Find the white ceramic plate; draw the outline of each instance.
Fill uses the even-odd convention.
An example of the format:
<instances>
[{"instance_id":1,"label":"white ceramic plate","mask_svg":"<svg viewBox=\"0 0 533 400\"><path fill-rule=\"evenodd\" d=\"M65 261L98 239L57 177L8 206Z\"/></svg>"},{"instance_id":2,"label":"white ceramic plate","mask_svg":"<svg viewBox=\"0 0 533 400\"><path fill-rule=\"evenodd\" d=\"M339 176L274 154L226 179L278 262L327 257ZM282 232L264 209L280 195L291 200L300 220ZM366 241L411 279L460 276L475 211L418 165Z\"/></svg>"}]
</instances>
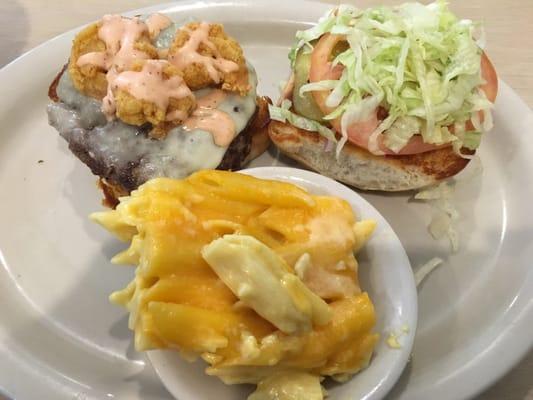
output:
<instances>
[{"instance_id":1,"label":"white ceramic plate","mask_svg":"<svg viewBox=\"0 0 533 400\"><path fill-rule=\"evenodd\" d=\"M262 167L244 170L243 172L260 178L286 181L300 186L317 195L332 195L348 200L358 219L374 219L378 224L371 238L358 256L360 279L362 289L368 292L374 304L377 316L376 332L380 333L381 337L370 366L343 385L326 385L331 400L342 399L372 400L381 399L391 388L402 372L411 352L417 317L417 295L413 277L407 256L398 238L386 220L365 200L355 192L335 181L312 172L299 169L278 167ZM207 377L203 372L207 364L199 361L192 365L181 359L178 353L173 351L158 350L149 352L149 359L169 391L179 400L213 399L224 400L245 399L252 389L251 385L239 385L227 386L214 377ZM391 332L398 334L402 349L391 349L385 342ZM406 335L401 333L404 325L410 328Z\"/></svg>"},{"instance_id":2,"label":"white ceramic plate","mask_svg":"<svg viewBox=\"0 0 533 400\"><path fill-rule=\"evenodd\" d=\"M101 399L111 397L131 399L170 399L143 356L133 351L124 311L107 303L108 293L130 281L132 269L110 266L109 260L121 247L102 230L87 220L87 214L100 208L100 197L89 170L70 154L63 140L48 126L45 112L47 87L68 55L74 32L69 32L33 50L0 71L0 120L3 126L0 135L0 244L2 264L0 271L0 387L13 397L51 399ZM459 226L462 250L450 257L447 244L434 242L425 231L431 214L425 205L409 202L409 196L361 193L389 222L406 249L413 267L438 254L448 261L433 273L419 290L419 320L412 360L389 397L403 399L458 399L473 396L501 376L531 348L533 319L533 215L531 211L533 164L533 114L507 85L502 82L495 110L495 129L485 137L479 152L484 170L457 189L458 206L463 216ZM276 97L278 81L289 75L286 54L296 29L307 27L327 9L327 5L293 0L229 1L182 2L131 13L162 11L177 19L192 15L202 19L222 21L244 46L245 53L258 70L261 93ZM284 164L270 153L255 161L254 166Z\"/></svg>"}]
</instances>

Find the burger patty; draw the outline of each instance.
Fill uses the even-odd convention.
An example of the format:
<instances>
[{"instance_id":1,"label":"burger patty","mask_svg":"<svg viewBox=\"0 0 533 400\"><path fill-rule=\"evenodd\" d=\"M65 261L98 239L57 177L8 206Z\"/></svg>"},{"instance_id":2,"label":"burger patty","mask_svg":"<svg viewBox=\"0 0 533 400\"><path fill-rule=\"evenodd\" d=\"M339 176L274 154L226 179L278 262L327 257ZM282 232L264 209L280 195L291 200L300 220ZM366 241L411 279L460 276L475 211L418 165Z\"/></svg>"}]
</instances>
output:
<instances>
[{"instance_id":1,"label":"burger patty","mask_svg":"<svg viewBox=\"0 0 533 400\"><path fill-rule=\"evenodd\" d=\"M75 110L60 101L57 91L62 75L65 71L64 67L51 84L48 93L51 100L55 103L53 112L49 112L50 123L58 128L60 134L68 142L69 148L77 157L91 169L92 173L100 177L103 186L112 187L114 196L127 194L149 179L151 165L146 160L147 156L143 149L149 145L151 152L148 156L162 164L166 161L158 158L165 158L166 143L167 138L160 140L148 138L148 134L152 128L149 123L139 127L125 124L117 120L104 123L105 130L90 118L84 118L83 111ZM253 137L256 131L266 126L269 122L267 98L257 97L255 110L247 125L233 140L226 150L218 166L212 165L218 169L235 170L241 169L251 150ZM115 160L116 154L104 151L110 146L121 146L125 149L135 149L127 155L127 159ZM173 138L167 140L174 140L173 145L178 146L186 140L194 140L181 137L179 139ZM163 167L171 169L180 160L173 160ZM212 140L211 136L205 135L200 140ZM158 146L162 148L161 154L157 154ZM98 101L94 100L94 107L98 106ZM192 160L182 160L186 163Z\"/></svg>"}]
</instances>

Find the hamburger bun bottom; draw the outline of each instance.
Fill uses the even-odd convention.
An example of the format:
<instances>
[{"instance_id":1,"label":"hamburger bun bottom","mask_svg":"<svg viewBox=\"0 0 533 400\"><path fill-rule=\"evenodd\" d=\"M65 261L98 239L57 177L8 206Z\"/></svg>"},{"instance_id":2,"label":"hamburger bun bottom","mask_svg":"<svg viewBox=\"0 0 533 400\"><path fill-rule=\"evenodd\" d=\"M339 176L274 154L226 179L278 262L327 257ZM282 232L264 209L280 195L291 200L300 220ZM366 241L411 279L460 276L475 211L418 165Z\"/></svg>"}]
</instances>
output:
<instances>
[{"instance_id":1,"label":"hamburger bun bottom","mask_svg":"<svg viewBox=\"0 0 533 400\"><path fill-rule=\"evenodd\" d=\"M315 132L311 132L297 128L290 124L277 121L271 121L268 128L270 138L282 153L321 174L363 190L374 190L395 192L418 189L438 182L455 175L465 168L469 160L457 155L450 146L420 154L396 156L380 156L374 155L362 148L347 142L341 151L338 159L336 159L335 149L326 152L327 140Z\"/></svg>"}]
</instances>

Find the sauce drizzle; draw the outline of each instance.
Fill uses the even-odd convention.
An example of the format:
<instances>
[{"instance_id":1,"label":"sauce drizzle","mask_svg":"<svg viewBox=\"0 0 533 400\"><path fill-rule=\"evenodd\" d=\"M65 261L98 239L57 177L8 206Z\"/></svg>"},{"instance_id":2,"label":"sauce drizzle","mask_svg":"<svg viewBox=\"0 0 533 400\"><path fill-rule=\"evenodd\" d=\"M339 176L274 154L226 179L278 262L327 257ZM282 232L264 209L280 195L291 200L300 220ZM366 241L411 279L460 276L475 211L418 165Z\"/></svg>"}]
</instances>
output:
<instances>
[{"instance_id":1,"label":"sauce drizzle","mask_svg":"<svg viewBox=\"0 0 533 400\"><path fill-rule=\"evenodd\" d=\"M141 71L126 71L122 72L115 77L112 85L112 89L122 89L126 91L135 98L145 100L153 103L166 112L169 104L170 98L180 99L192 95L192 93L180 75L175 75L165 80L164 73L164 69L170 64L165 60L146 60ZM175 117L183 116L183 114L173 112L171 115Z\"/></svg>"},{"instance_id":2,"label":"sauce drizzle","mask_svg":"<svg viewBox=\"0 0 533 400\"><path fill-rule=\"evenodd\" d=\"M122 71L130 67L135 60L141 60L148 59L149 55L134 48L135 43L148 29L147 25L137 17L131 19L125 18L119 15L105 15L102 20L102 23L98 31L98 36L106 45L106 50L103 52L91 52L80 56L76 64L81 67L88 64L95 65L107 71L106 77L108 82L107 93L103 100L102 106L102 110L108 119L112 119L116 110L115 101L112 89L115 80Z\"/></svg>"},{"instance_id":3,"label":"sauce drizzle","mask_svg":"<svg viewBox=\"0 0 533 400\"><path fill-rule=\"evenodd\" d=\"M147 31L152 38L171 24L171 20L160 14L154 14L144 23L137 17L130 19L117 15L104 15L97 35L106 45L106 50L101 52L93 52L82 55L77 61L77 66L95 65L107 71L107 93L103 100L102 110L108 119L113 119L116 109L113 90L121 89L126 91L135 98L152 102L166 112L171 98L178 99L193 95L181 76L173 76L166 79L163 70L171 63L181 70L192 64L202 64L215 84L220 82L222 73L230 73L238 70L240 65L230 60L224 59L216 47L209 39L210 24L202 21L194 31L186 27L180 28L188 33L189 37L185 44L166 60L152 60L145 52L135 49L135 44ZM166 115L166 120L171 121L176 119L185 120L182 126L187 131L198 129L210 132L216 145L222 147L228 146L236 135L236 126L234 120L225 112L216 108L225 100L227 95L222 89L212 89L209 93L197 99L197 107L189 117L183 110L173 110ZM198 50L201 44L212 50L215 57L201 55ZM138 60L146 60L143 65L141 71L131 71L132 64Z\"/></svg>"},{"instance_id":4,"label":"sauce drizzle","mask_svg":"<svg viewBox=\"0 0 533 400\"><path fill-rule=\"evenodd\" d=\"M197 99L197 108L216 108L224 101L227 96L226 92L220 89L212 89L209 93Z\"/></svg>"},{"instance_id":5,"label":"sauce drizzle","mask_svg":"<svg viewBox=\"0 0 533 400\"><path fill-rule=\"evenodd\" d=\"M227 95L223 90L215 89L206 95L197 99L197 108L187 120L183 124L183 129L188 130L200 129L211 133L215 144L222 147L228 146L235 136L236 130L235 123L231 117L226 113L216 108L223 102Z\"/></svg>"},{"instance_id":6,"label":"sauce drizzle","mask_svg":"<svg viewBox=\"0 0 533 400\"><path fill-rule=\"evenodd\" d=\"M206 22L200 22L196 30L191 30L185 26L180 29L189 34L189 38L185 44L169 57L169 61L182 70L188 66L194 64L200 64L204 66L209 76L215 83L219 83L221 79L220 72L227 73L238 71L239 67L238 64L230 60L224 59L213 43L209 39L209 35L210 25ZM202 55L198 51L200 44L203 44L211 49L214 53L214 58Z\"/></svg>"},{"instance_id":7,"label":"sauce drizzle","mask_svg":"<svg viewBox=\"0 0 533 400\"><path fill-rule=\"evenodd\" d=\"M128 69L135 60L144 59L148 59L149 55L141 51L134 48L135 43L148 29L146 25L137 17L131 19L125 18L119 15L105 15L102 20L102 24L98 31L98 36L106 45L106 50L103 52L91 52L80 56L76 65L81 66L89 64L95 65L107 71L114 67L120 70Z\"/></svg>"}]
</instances>

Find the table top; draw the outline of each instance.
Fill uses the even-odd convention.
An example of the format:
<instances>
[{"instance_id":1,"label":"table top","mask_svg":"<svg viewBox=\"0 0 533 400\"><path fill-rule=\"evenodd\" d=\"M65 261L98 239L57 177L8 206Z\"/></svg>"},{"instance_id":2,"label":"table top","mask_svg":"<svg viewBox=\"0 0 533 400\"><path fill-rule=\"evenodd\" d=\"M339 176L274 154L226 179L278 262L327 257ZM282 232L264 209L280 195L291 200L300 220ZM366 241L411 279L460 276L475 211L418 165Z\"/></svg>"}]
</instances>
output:
<instances>
[{"instance_id":1,"label":"table top","mask_svg":"<svg viewBox=\"0 0 533 400\"><path fill-rule=\"evenodd\" d=\"M465 1L451 0L451 8L460 16L484 22L487 39L487 51L497 70L499 77L512 87L532 109L533 107L533 53L531 49L533 33L533 26L530 22L533 16L533 0L473 0ZM0 68L28 50L63 32L97 19L107 13L119 13L127 10L155 4L155 0L93 0L73 6L72 0L1 0L0 5ZM497 383L478 396L475 400L533 400L533 352ZM376 4L376 0L358 0L356 4L360 7ZM384 4L399 4L402 0L379 0ZM340 0L323 0L333 4L338 4Z\"/></svg>"}]
</instances>

